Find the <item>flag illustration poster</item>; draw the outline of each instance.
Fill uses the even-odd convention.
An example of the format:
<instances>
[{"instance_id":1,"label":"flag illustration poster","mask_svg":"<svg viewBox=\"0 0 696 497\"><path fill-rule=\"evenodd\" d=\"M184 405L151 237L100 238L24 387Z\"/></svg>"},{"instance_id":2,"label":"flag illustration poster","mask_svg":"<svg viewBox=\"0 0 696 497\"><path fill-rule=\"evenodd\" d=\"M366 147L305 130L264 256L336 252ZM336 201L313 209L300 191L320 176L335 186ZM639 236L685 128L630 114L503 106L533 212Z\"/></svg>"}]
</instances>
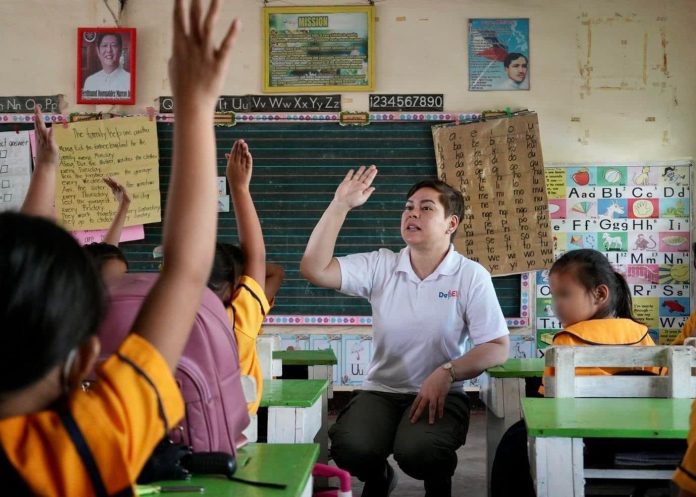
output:
<instances>
[{"instance_id":1,"label":"flag illustration poster","mask_svg":"<svg viewBox=\"0 0 696 497\"><path fill-rule=\"evenodd\" d=\"M506 91L529 90L530 86L529 19L469 19L468 55L469 73L469 91Z\"/></svg>"}]
</instances>

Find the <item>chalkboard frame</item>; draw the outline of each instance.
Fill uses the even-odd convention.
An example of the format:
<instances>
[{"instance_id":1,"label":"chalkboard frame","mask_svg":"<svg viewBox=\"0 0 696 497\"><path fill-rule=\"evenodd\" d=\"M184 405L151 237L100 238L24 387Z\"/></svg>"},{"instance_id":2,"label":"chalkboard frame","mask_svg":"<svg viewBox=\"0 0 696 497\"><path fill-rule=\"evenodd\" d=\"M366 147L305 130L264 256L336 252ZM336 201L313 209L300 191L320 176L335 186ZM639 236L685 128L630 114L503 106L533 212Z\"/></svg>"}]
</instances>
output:
<instances>
[{"instance_id":1,"label":"chalkboard frame","mask_svg":"<svg viewBox=\"0 0 696 497\"><path fill-rule=\"evenodd\" d=\"M325 315L272 313L266 319L265 323L272 325L307 326L371 326L372 322L371 316L365 315ZM512 328L523 327L530 325L531 277L529 273L520 273L519 278L519 307L515 302L516 315L506 315L507 325ZM466 114L431 114L419 119L417 114L405 115L400 119L398 114L394 115L370 114L373 125L379 126L382 121L395 124L404 123L412 123L420 120L434 124L441 123L451 117L463 119L470 116ZM310 120L307 115L307 121L286 119L255 120L259 116L246 115L240 115L238 123L255 127L259 125L290 124L333 124L337 129L341 129L333 116L320 116L328 119ZM10 122L0 120L0 131L14 131L18 129L32 129L31 115L13 115ZM140 255L144 256L147 249L147 266L136 270L158 271L161 261L155 253L156 244L150 243L146 245L141 241ZM157 115L158 125L170 125L174 120L172 115ZM58 124L62 121L67 120L67 116L53 115L45 119ZM161 223L145 226L146 234L154 227L161 227ZM123 244L123 248L128 253L130 245L139 243L137 241ZM216 126L216 129L226 127L230 126ZM220 156L218 162L220 172ZM224 158L223 165L221 170L224 171Z\"/></svg>"}]
</instances>

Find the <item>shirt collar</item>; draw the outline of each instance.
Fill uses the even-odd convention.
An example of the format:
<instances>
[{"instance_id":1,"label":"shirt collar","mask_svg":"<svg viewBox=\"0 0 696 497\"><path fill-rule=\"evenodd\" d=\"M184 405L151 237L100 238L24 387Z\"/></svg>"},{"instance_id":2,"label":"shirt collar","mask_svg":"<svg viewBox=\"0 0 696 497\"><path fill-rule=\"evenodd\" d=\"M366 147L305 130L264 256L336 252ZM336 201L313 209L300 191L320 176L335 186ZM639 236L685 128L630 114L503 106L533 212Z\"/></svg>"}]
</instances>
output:
<instances>
[{"instance_id":1,"label":"shirt collar","mask_svg":"<svg viewBox=\"0 0 696 497\"><path fill-rule=\"evenodd\" d=\"M452 244L451 244L444 259L434 271L425 279L434 279L441 275L452 275L456 273L459 268L459 260ZM406 247L401 250L396 268L396 272L403 272L412 276L420 281L420 280L413 269L410 259L410 247Z\"/></svg>"}]
</instances>

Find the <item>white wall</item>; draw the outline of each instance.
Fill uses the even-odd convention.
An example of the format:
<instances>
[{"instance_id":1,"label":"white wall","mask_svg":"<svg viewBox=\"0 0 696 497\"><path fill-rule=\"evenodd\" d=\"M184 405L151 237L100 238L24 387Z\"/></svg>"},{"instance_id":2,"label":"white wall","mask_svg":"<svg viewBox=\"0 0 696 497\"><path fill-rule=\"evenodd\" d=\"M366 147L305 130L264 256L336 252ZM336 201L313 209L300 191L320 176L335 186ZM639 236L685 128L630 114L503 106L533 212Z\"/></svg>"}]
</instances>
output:
<instances>
[{"instance_id":1,"label":"white wall","mask_svg":"<svg viewBox=\"0 0 696 497\"><path fill-rule=\"evenodd\" d=\"M540 115L545 159L555 161L672 159L696 156L696 140L690 139L696 130L696 52L693 48L692 30L696 22L696 0L385 0L377 1L376 54L376 92L444 92L447 111L473 111L506 107L535 109ZM0 4L0 45L6 49L0 83L0 95L65 93L69 105L66 111L91 110L95 107L75 105L76 33L77 26L112 26L114 21L102 0L3 0ZM530 17L532 89L528 92L467 92L466 20L470 17ZM157 96L169 93L166 65L170 47L170 0L128 0L120 24L138 29L138 100L135 110L145 109ZM224 89L226 94L261 93L262 64L261 0L226 0L223 7L223 17L240 16L246 25L234 56L233 69ZM367 109L367 95L355 93L344 96L344 108ZM271 6L321 2L270 2ZM109 0L109 4L118 14L118 1Z\"/></svg>"}]
</instances>

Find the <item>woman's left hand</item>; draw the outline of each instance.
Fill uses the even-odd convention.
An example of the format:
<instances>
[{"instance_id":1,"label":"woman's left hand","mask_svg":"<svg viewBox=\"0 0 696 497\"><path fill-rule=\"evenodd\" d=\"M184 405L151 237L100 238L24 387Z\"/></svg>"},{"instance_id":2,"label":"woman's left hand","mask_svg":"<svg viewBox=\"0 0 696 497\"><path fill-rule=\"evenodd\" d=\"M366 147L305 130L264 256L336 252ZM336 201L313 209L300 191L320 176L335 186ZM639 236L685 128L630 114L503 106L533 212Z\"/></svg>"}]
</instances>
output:
<instances>
[{"instance_id":1,"label":"woman's left hand","mask_svg":"<svg viewBox=\"0 0 696 497\"><path fill-rule=\"evenodd\" d=\"M410 416L410 421L415 424L420 418L426 408L428 409L428 416L429 424L434 424L437 419L443 418L445 402L452 382L450 373L442 367L438 367L422 384L419 392L411 407Z\"/></svg>"}]
</instances>

